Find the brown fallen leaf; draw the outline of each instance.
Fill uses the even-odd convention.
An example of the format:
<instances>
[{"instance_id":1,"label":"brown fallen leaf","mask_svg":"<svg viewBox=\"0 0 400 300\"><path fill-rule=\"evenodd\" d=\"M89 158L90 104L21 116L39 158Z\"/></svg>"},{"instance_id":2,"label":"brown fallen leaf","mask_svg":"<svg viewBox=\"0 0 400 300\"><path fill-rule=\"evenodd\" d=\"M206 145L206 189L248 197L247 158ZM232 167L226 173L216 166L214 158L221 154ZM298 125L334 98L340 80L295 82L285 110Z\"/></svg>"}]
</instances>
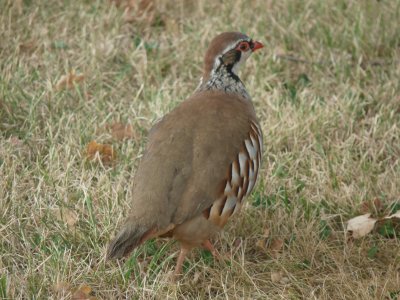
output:
<instances>
[{"instance_id":1,"label":"brown fallen leaf","mask_svg":"<svg viewBox=\"0 0 400 300\"><path fill-rule=\"evenodd\" d=\"M269 247L270 252L271 256L275 258L279 257L280 253L280 252L282 249L284 244L284 240L283 240L279 238L275 238L274 240L273 238Z\"/></svg>"},{"instance_id":2,"label":"brown fallen leaf","mask_svg":"<svg viewBox=\"0 0 400 300\"><path fill-rule=\"evenodd\" d=\"M263 236L265 239L269 238L270 234L270 229L267 227L265 227L264 231Z\"/></svg>"},{"instance_id":3,"label":"brown fallen leaf","mask_svg":"<svg viewBox=\"0 0 400 300\"><path fill-rule=\"evenodd\" d=\"M79 84L78 83L83 81L84 79L84 75L80 74L76 74L75 70L71 70L68 74L62 76L58 82L56 84L56 89L59 90L65 89L65 88L69 89L73 88L75 84Z\"/></svg>"},{"instance_id":4,"label":"brown fallen leaf","mask_svg":"<svg viewBox=\"0 0 400 300\"><path fill-rule=\"evenodd\" d=\"M371 218L371 215L372 214L368 213L363 215L355 217L351 219L347 222L347 226L346 230L348 234L349 233L352 238L357 239L362 237L366 235L371 232L374 228L375 224L377 221L377 219Z\"/></svg>"},{"instance_id":5,"label":"brown fallen leaf","mask_svg":"<svg viewBox=\"0 0 400 300\"><path fill-rule=\"evenodd\" d=\"M240 247L242 243L242 239L240 238L236 238L233 243L232 245L233 249L234 247L235 249Z\"/></svg>"},{"instance_id":6,"label":"brown fallen leaf","mask_svg":"<svg viewBox=\"0 0 400 300\"><path fill-rule=\"evenodd\" d=\"M379 198L377 198L372 201L365 201L361 203L360 211L364 214L370 213L373 214L379 214L383 212L385 208L382 202Z\"/></svg>"},{"instance_id":7,"label":"brown fallen leaf","mask_svg":"<svg viewBox=\"0 0 400 300\"><path fill-rule=\"evenodd\" d=\"M96 158L97 157L99 157L103 163L110 163L116 159L116 153L112 146L107 144L100 144L95 141L91 141L87 146L87 154L88 158L92 160Z\"/></svg>"},{"instance_id":8,"label":"brown fallen leaf","mask_svg":"<svg viewBox=\"0 0 400 300\"><path fill-rule=\"evenodd\" d=\"M96 297L90 295L90 294L92 291L91 287L87 285L83 285L73 292L71 300L96 300Z\"/></svg>"},{"instance_id":9,"label":"brown fallen leaf","mask_svg":"<svg viewBox=\"0 0 400 300\"><path fill-rule=\"evenodd\" d=\"M36 42L32 40L30 40L19 44L19 50L22 52L26 52L30 53L34 51L36 47Z\"/></svg>"},{"instance_id":10,"label":"brown fallen leaf","mask_svg":"<svg viewBox=\"0 0 400 300\"><path fill-rule=\"evenodd\" d=\"M119 140L130 139L135 138L135 133L131 124L125 124L118 122L115 123L106 125L106 129L110 131L112 136L115 140Z\"/></svg>"},{"instance_id":11,"label":"brown fallen leaf","mask_svg":"<svg viewBox=\"0 0 400 300\"><path fill-rule=\"evenodd\" d=\"M267 227L265 227L262 237L262 238L257 241L256 244L257 247L262 250L266 250L267 245L268 241L268 239L270 236L270 229Z\"/></svg>"}]
</instances>

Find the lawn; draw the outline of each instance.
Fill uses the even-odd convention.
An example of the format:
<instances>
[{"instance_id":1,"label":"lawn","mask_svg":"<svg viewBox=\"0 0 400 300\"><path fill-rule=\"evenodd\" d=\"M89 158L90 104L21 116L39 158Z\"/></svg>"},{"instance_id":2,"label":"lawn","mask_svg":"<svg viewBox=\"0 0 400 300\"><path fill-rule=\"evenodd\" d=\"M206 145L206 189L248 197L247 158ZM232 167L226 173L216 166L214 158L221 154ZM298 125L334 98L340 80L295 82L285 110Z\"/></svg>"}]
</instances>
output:
<instances>
[{"instance_id":1,"label":"lawn","mask_svg":"<svg viewBox=\"0 0 400 300\"><path fill-rule=\"evenodd\" d=\"M299 0L175 1L62 1L0 0L0 299L207 299L400 299L400 235L393 224L384 230L377 228L362 238L352 239L346 231L346 221L367 211L378 217L400 210L400 1ZM122 223L129 207L134 174L153 123L194 92L201 76L203 56L211 39L221 31L241 31L266 45L250 58L240 74L254 103L264 134L263 164L258 182L242 213L228 223L223 233L213 243L225 259L216 262L206 250L194 250L184 264L185 275L176 283L170 281L179 248L172 240L153 240L138 248L125 261L105 261L107 243ZM90 141L105 145L108 155L87 155Z\"/></svg>"}]
</instances>

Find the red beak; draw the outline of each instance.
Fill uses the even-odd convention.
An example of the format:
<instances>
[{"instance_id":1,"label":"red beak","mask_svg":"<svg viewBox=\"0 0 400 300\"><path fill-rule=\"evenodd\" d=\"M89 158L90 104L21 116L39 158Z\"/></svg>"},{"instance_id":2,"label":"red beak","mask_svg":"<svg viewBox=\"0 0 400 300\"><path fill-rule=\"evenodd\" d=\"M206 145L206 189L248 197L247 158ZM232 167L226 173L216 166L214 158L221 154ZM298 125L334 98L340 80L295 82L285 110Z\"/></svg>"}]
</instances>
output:
<instances>
[{"instance_id":1,"label":"red beak","mask_svg":"<svg viewBox=\"0 0 400 300\"><path fill-rule=\"evenodd\" d=\"M254 43L254 47L252 49L253 53L254 52L259 49L263 48L264 46L263 44L257 41L252 42Z\"/></svg>"}]
</instances>

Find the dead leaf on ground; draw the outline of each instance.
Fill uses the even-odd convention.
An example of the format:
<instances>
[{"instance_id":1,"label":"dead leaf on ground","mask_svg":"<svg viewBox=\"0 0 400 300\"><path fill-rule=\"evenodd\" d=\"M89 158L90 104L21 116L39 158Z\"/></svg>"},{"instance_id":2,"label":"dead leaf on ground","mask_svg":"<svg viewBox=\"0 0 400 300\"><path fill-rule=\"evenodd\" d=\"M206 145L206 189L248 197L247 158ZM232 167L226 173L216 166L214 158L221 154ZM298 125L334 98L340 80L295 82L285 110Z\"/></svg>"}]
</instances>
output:
<instances>
[{"instance_id":1,"label":"dead leaf on ground","mask_svg":"<svg viewBox=\"0 0 400 300\"><path fill-rule=\"evenodd\" d=\"M370 213L373 214L378 214L383 212L385 208L382 202L379 198L377 198L372 201L365 201L361 203L360 211L364 214Z\"/></svg>"},{"instance_id":2,"label":"dead leaf on ground","mask_svg":"<svg viewBox=\"0 0 400 300\"><path fill-rule=\"evenodd\" d=\"M83 285L73 292L71 300L96 300L97 298L93 296L90 295L92 291L92 289L90 286L86 285Z\"/></svg>"},{"instance_id":3,"label":"dead leaf on ground","mask_svg":"<svg viewBox=\"0 0 400 300\"><path fill-rule=\"evenodd\" d=\"M36 42L32 40L30 40L19 44L19 50L22 52L26 52L30 53L34 51L36 47Z\"/></svg>"},{"instance_id":4,"label":"dead leaf on ground","mask_svg":"<svg viewBox=\"0 0 400 300\"><path fill-rule=\"evenodd\" d=\"M112 146L107 144L100 144L95 141L91 141L87 146L87 154L88 158L92 160L96 158L96 157L100 158L103 163L110 163L116 159L116 153Z\"/></svg>"},{"instance_id":5,"label":"dead leaf on ground","mask_svg":"<svg viewBox=\"0 0 400 300\"><path fill-rule=\"evenodd\" d=\"M270 233L270 229L267 227L265 227L263 235L263 237L267 239L268 237L269 239Z\"/></svg>"},{"instance_id":6,"label":"dead leaf on ground","mask_svg":"<svg viewBox=\"0 0 400 300\"><path fill-rule=\"evenodd\" d=\"M351 237L355 239L361 238L371 232L374 228L375 224L377 221L377 219L371 218L371 215L372 214L368 213L363 215L355 217L351 219L347 222L347 232L350 233Z\"/></svg>"},{"instance_id":7,"label":"dead leaf on ground","mask_svg":"<svg viewBox=\"0 0 400 300\"><path fill-rule=\"evenodd\" d=\"M242 243L242 239L240 238L236 238L233 243L232 245L235 249L240 247Z\"/></svg>"},{"instance_id":8,"label":"dead leaf on ground","mask_svg":"<svg viewBox=\"0 0 400 300\"><path fill-rule=\"evenodd\" d=\"M56 84L56 89L59 90L66 89L70 89L74 87L74 85L79 83L83 81L84 79L84 75L82 74L78 74L74 71L76 70L72 70L67 74L62 76L60 79Z\"/></svg>"},{"instance_id":9,"label":"dead leaf on ground","mask_svg":"<svg viewBox=\"0 0 400 300\"><path fill-rule=\"evenodd\" d=\"M268 239L270 236L270 229L267 227L265 227L263 234L261 239L260 239L256 242L256 246L261 249L264 250L266 249L268 241Z\"/></svg>"},{"instance_id":10,"label":"dead leaf on ground","mask_svg":"<svg viewBox=\"0 0 400 300\"><path fill-rule=\"evenodd\" d=\"M275 238L274 240L273 238L269 247L270 253L272 257L276 258L280 255L280 251L282 250L284 244L284 240L283 240L279 238Z\"/></svg>"},{"instance_id":11,"label":"dead leaf on ground","mask_svg":"<svg viewBox=\"0 0 400 300\"><path fill-rule=\"evenodd\" d=\"M118 122L115 123L106 125L106 129L111 132L112 137L116 140L120 141L126 139L136 139L136 134L133 129L132 125L128 124L125 124Z\"/></svg>"},{"instance_id":12,"label":"dead leaf on ground","mask_svg":"<svg viewBox=\"0 0 400 300\"><path fill-rule=\"evenodd\" d=\"M57 219L63 222L69 227L74 227L79 219L78 214L73 210L66 208L59 208L55 210L54 213Z\"/></svg>"},{"instance_id":13,"label":"dead leaf on ground","mask_svg":"<svg viewBox=\"0 0 400 300\"><path fill-rule=\"evenodd\" d=\"M398 211L391 215L384 218L385 219L389 219L396 218L400 219L400 210L398 210Z\"/></svg>"},{"instance_id":14,"label":"dead leaf on ground","mask_svg":"<svg viewBox=\"0 0 400 300\"><path fill-rule=\"evenodd\" d=\"M391 215L378 218L374 218L371 213L369 213L359 216L353 218L347 221L347 226L346 230L350 235L351 238L357 239L362 237L368 234L373 230L378 230L384 226L387 220L391 220L395 224L395 228L400 228L396 226L400 223L400 209L398 211ZM373 204L376 205L376 203Z\"/></svg>"}]
</instances>

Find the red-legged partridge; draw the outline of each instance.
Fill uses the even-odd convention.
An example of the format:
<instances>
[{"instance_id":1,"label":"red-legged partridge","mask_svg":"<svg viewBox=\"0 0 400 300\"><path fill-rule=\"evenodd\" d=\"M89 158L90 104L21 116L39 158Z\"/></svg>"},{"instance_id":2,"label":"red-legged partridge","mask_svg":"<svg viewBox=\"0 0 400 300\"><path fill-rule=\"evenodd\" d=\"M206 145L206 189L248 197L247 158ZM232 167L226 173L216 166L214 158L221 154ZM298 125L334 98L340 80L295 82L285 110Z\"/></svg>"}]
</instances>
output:
<instances>
[{"instance_id":1,"label":"red-legged partridge","mask_svg":"<svg viewBox=\"0 0 400 300\"><path fill-rule=\"evenodd\" d=\"M240 211L244 198L250 194L256 182L261 163L262 145L262 134L251 99L237 73L239 68L254 51L263 47L261 43L253 40L244 34L226 31L213 39L206 53L204 61L204 72L199 86L192 96L183 102L168 114L151 129L147 146L135 176L131 210L121 230L111 242L108 249L108 258L119 258L129 254L131 250L151 238L163 235L172 237L180 242L181 250L174 273L179 274L187 252L194 247L202 246L216 253L209 239L222 229L230 217Z\"/></svg>"}]
</instances>

